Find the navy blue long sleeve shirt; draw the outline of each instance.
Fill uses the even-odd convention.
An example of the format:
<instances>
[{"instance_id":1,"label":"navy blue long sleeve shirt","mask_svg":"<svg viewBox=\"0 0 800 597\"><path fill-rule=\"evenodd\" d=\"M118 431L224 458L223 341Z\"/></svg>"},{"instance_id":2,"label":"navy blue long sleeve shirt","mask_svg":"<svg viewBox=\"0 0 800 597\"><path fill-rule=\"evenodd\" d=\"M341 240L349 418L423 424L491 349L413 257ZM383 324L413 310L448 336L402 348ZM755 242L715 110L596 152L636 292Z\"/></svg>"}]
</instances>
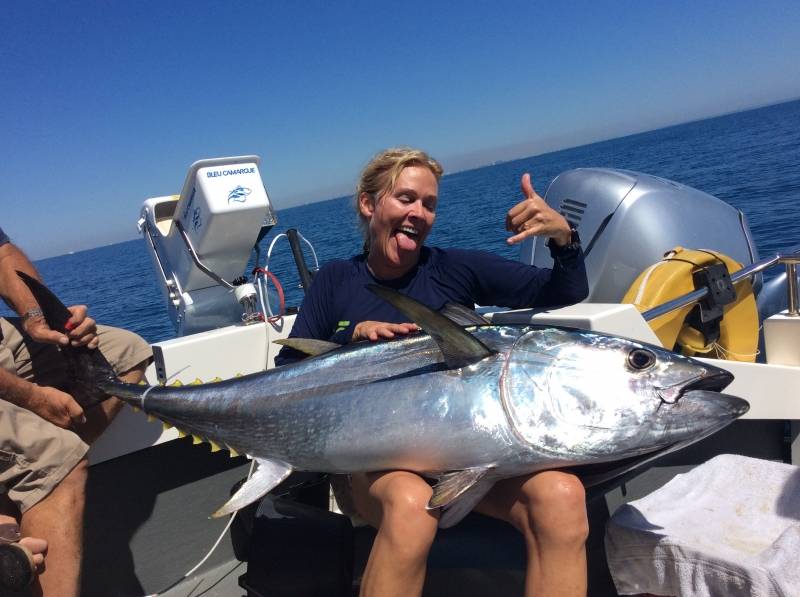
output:
<instances>
[{"instance_id":1,"label":"navy blue long sleeve shirt","mask_svg":"<svg viewBox=\"0 0 800 597\"><path fill-rule=\"evenodd\" d=\"M368 269L365 255L331 262L320 269L304 299L289 337L315 338L345 344L350 341L355 325L361 321L406 322L408 318L366 288L368 284L380 284L412 297L435 310L439 310L448 302L458 303L472 309L476 304L516 308L555 306L577 303L589 295L582 250L551 248L555 264L553 269L538 268L482 251L423 247L418 264L404 276L391 280L378 280ZM282 365L302 357L297 351L284 347L276 359L276 364Z\"/></svg>"}]
</instances>

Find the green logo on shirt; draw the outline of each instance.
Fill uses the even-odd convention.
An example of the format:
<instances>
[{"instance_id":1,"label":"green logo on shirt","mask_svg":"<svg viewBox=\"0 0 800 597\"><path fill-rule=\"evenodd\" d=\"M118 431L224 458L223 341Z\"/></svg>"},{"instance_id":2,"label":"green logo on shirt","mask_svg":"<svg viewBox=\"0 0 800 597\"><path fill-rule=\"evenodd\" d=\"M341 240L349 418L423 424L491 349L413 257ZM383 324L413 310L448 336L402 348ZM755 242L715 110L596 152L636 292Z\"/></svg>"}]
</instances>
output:
<instances>
[{"instance_id":1,"label":"green logo on shirt","mask_svg":"<svg viewBox=\"0 0 800 597\"><path fill-rule=\"evenodd\" d=\"M335 331L335 333L337 333L344 330L350 325L350 321L340 321Z\"/></svg>"}]
</instances>

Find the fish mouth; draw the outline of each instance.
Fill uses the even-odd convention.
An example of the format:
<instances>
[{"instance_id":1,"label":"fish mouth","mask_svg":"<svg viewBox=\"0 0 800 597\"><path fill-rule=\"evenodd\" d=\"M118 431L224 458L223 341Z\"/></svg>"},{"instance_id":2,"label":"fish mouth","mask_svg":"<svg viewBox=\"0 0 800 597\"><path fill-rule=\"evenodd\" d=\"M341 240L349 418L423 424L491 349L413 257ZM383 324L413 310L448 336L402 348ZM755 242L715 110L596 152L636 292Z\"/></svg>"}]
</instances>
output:
<instances>
[{"instance_id":1,"label":"fish mouth","mask_svg":"<svg viewBox=\"0 0 800 597\"><path fill-rule=\"evenodd\" d=\"M604 492L614 487L631 475L634 469L641 471L641 467L653 465L657 459L697 442L717 432L748 412L750 405L745 399L715 391L719 384L727 385L731 380L726 381L723 375L707 385L715 389L697 389L687 390L686 400L705 407L698 410L698 414L705 414L704 429L696 429L670 442L619 460L585 464L570 467L571 471L580 476L586 487L595 487L596 492ZM692 419L697 423L697 418Z\"/></svg>"},{"instance_id":2,"label":"fish mouth","mask_svg":"<svg viewBox=\"0 0 800 597\"><path fill-rule=\"evenodd\" d=\"M714 409L721 421L725 419L733 420L742 416L748 412L750 408L749 402L741 398L735 396L714 391L698 390L692 390L691 393L687 392L685 398L694 402L704 404L710 408Z\"/></svg>"},{"instance_id":3,"label":"fish mouth","mask_svg":"<svg viewBox=\"0 0 800 597\"><path fill-rule=\"evenodd\" d=\"M725 370L716 368L714 370L694 377L671 386L661 387L656 390L657 395L664 403L671 404L675 403L688 392L693 391L703 391L720 392L732 382L734 378L733 374Z\"/></svg>"}]
</instances>

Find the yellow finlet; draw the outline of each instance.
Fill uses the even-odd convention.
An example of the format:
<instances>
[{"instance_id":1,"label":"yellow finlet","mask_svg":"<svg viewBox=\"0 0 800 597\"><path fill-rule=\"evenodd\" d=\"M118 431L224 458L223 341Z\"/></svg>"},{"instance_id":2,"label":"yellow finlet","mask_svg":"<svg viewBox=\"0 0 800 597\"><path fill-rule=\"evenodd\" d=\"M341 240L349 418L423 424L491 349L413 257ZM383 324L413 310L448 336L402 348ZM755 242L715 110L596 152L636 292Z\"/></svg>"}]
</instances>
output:
<instances>
[{"instance_id":1,"label":"yellow finlet","mask_svg":"<svg viewBox=\"0 0 800 597\"><path fill-rule=\"evenodd\" d=\"M228 451L231 458L238 457L239 455L239 453L234 449L229 446L227 446Z\"/></svg>"},{"instance_id":2,"label":"yellow finlet","mask_svg":"<svg viewBox=\"0 0 800 597\"><path fill-rule=\"evenodd\" d=\"M177 380L170 384L171 387L180 387L184 385L180 380Z\"/></svg>"},{"instance_id":3,"label":"yellow finlet","mask_svg":"<svg viewBox=\"0 0 800 597\"><path fill-rule=\"evenodd\" d=\"M203 384L202 380L198 378L197 378L188 385L199 385Z\"/></svg>"},{"instance_id":4,"label":"yellow finlet","mask_svg":"<svg viewBox=\"0 0 800 597\"><path fill-rule=\"evenodd\" d=\"M196 435L192 435L192 441L193 445L197 445L203 442L202 438Z\"/></svg>"},{"instance_id":5,"label":"yellow finlet","mask_svg":"<svg viewBox=\"0 0 800 597\"><path fill-rule=\"evenodd\" d=\"M149 422L153 422L157 420L156 419L153 415L149 414L146 415L148 423Z\"/></svg>"},{"instance_id":6,"label":"yellow finlet","mask_svg":"<svg viewBox=\"0 0 800 597\"><path fill-rule=\"evenodd\" d=\"M220 377L218 376L211 380L211 383L217 383L222 381L224 380Z\"/></svg>"},{"instance_id":7,"label":"yellow finlet","mask_svg":"<svg viewBox=\"0 0 800 597\"><path fill-rule=\"evenodd\" d=\"M178 436L181 438L187 437L189 435L185 431L181 429L177 429Z\"/></svg>"},{"instance_id":8,"label":"yellow finlet","mask_svg":"<svg viewBox=\"0 0 800 597\"><path fill-rule=\"evenodd\" d=\"M173 425L167 422L163 421L162 420L163 429L166 430L173 428Z\"/></svg>"},{"instance_id":9,"label":"yellow finlet","mask_svg":"<svg viewBox=\"0 0 800 597\"><path fill-rule=\"evenodd\" d=\"M217 452L221 450L222 449L219 445L212 441L209 441L209 443L211 447L211 452Z\"/></svg>"}]
</instances>

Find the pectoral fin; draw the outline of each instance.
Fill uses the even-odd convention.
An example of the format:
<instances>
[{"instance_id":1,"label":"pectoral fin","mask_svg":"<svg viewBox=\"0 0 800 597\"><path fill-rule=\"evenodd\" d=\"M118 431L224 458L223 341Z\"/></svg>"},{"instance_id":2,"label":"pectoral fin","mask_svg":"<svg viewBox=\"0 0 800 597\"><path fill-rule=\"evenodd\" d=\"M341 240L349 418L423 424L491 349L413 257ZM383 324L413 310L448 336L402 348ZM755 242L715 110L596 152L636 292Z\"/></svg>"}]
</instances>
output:
<instances>
[{"instance_id":1,"label":"pectoral fin","mask_svg":"<svg viewBox=\"0 0 800 597\"><path fill-rule=\"evenodd\" d=\"M492 487L497 478L489 474L493 467L476 467L474 468L445 473L434 487L427 509L443 509L439 522L439 528L446 528L454 525L465 517L480 501Z\"/></svg>"},{"instance_id":2,"label":"pectoral fin","mask_svg":"<svg viewBox=\"0 0 800 597\"><path fill-rule=\"evenodd\" d=\"M256 458L257 466L253 474L224 505L211 515L212 518L218 518L238 510L250 504L260 498L281 483L292 471L292 467L286 463L278 460L262 459Z\"/></svg>"},{"instance_id":3,"label":"pectoral fin","mask_svg":"<svg viewBox=\"0 0 800 597\"><path fill-rule=\"evenodd\" d=\"M303 338L286 338L272 341L276 344L289 347L305 354L312 356L316 356L322 354L341 348L341 345L336 343L322 340Z\"/></svg>"},{"instance_id":4,"label":"pectoral fin","mask_svg":"<svg viewBox=\"0 0 800 597\"><path fill-rule=\"evenodd\" d=\"M442 353L446 365L450 368L458 368L470 365L492 355L492 351L479 340L460 326L443 315L434 311L411 297L403 295L389 288L373 284L369 284L367 288L388 302L410 320L418 325L434 339Z\"/></svg>"}]
</instances>

